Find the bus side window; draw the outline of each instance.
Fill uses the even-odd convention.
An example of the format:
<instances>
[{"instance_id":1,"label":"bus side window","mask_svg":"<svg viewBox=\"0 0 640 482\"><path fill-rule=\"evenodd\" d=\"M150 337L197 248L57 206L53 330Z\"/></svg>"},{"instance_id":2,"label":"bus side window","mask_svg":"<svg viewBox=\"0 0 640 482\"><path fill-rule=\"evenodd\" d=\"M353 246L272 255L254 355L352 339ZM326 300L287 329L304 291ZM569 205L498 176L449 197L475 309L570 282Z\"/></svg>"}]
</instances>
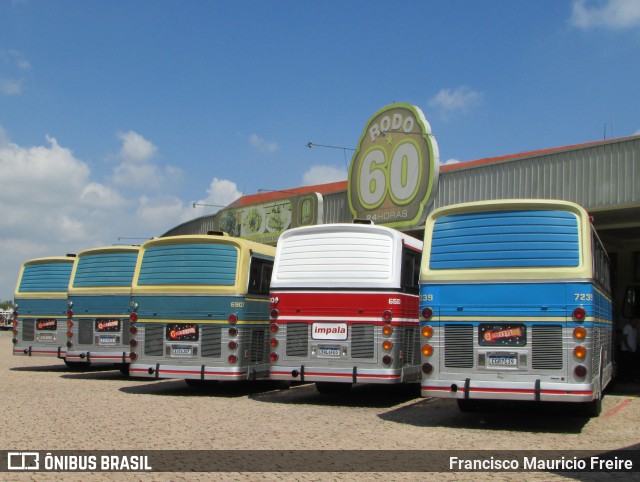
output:
<instances>
[{"instance_id":1,"label":"bus side window","mask_svg":"<svg viewBox=\"0 0 640 482\"><path fill-rule=\"evenodd\" d=\"M248 293L252 294L269 295L269 291L272 271L273 269L273 261L257 258L252 258L250 267L249 280Z\"/></svg>"},{"instance_id":2,"label":"bus side window","mask_svg":"<svg viewBox=\"0 0 640 482\"><path fill-rule=\"evenodd\" d=\"M420 254L405 248L402 255L402 274L401 272L402 287L403 291L414 294L418 294L419 290Z\"/></svg>"}]
</instances>

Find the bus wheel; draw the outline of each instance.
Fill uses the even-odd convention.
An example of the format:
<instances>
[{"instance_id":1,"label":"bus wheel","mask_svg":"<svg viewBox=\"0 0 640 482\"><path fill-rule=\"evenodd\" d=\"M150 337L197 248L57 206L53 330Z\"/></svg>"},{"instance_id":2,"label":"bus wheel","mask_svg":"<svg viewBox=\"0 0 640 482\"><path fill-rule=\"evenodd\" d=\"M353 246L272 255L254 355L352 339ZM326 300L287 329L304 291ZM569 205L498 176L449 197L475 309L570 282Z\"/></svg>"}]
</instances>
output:
<instances>
[{"instance_id":1,"label":"bus wheel","mask_svg":"<svg viewBox=\"0 0 640 482\"><path fill-rule=\"evenodd\" d=\"M603 396L601 388L600 381L598 384L596 397L593 401L583 403L583 415L590 417L598 417L602 410L602 400Z\"/></svg>"},{"instance_id":2,"label":"bus wheel","mask_svg":"<svg viewBox=\"0 0 640 482\"><path fill-rule=\"evenodd\" d=\"M477 402L475 400L465 399L456 399L458 406L459 410L462 412L473 412L477 410L478 406Z\"/></svg>"},{"instance_id":3,"label":"bus wheel","mask_svg":"<svg viewBox=\"0 0 640 482\"><path fill-rule=\"evenodd\" d=\"M190 387L196 389L203 390L211 388L217 385L218 381L216 380L210 380L190 379L185 379L185 383Z\"/></svg>"},{"instance_id":4,"label":"bus wheel","mask_svg":"<svg viewBox=\"0 0 640 482\"><path fill-rule=\"evenodd\" d=\"M86 369L90 366L90 362L72 362L65 359L64 362L67 367L68 368L74 370L79 370Z\"/></svg>"},{"instance_id":5,"label":"bus wheel","mask_svg":"<svg viewBox=\"0 0 640 482\"><path fill-rule=\"evenodd\" d=\"M120 371L120 373L126 377L130 376L129 375L129 364L125 363L121 364L116 364L116 368Z\"/></svg>"},{"instance_id":6,"label":"bus wheel","mask_svg":"<svg viewBox=\"0 0 640 482\"><path fill-rule=\"evenodd\" d=\"M318 392L322 394L345 394L349 392L353 383L328 382L316 382L315 384Z\"/></svg>"}]
</instances>

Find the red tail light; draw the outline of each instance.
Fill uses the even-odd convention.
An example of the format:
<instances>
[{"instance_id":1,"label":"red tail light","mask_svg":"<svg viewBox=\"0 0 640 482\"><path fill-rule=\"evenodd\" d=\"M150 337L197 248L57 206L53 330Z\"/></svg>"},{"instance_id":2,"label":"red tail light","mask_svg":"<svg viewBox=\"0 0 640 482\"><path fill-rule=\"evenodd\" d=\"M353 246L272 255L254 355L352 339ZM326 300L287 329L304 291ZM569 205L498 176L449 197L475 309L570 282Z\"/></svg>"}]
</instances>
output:
<instances>
[{"instance_id":1,"label":"red tail light","mask_svg":"<svg viewBox=\"0 0 640 482\"><path fill-rule=\"evenodd\" d=\"M575 373L576 377L581 378L585 377L587 373L587 371L586 367L582 365L579 365L574 368L574 375Z\"/></svg>"},{"instance_id":2,"label":"red tail light","mask_svg":"<svg viewBox=\"0 0 640 482\"><path fill-rule=\"evenodd\" d=\"M68 309L67 312L67 316L68 318L72 318L73 316L73 311L70 309Z\"/></svg>"},{"instance_id":3,"label":"red tail light","mask_svg":"<svg viewBox=\"0 0 640 482\"><path fill-rule=\"evenodd\" d=\"M68 328L72 328L73 326L73 321L69 320L67 322L67 326Z\"/></svg>"},{"instance_id":4,"label":"red tail light","mask_svg":"<svg viewBox=\"0 0 640 482\"><path fill-rule=\"evenodd\" d=\"M130 314L130 321L133 322L137 322L138 320L138 314L134 312Z\"/></svg>"},{"instance_id":5,"label":"red tail light","mask_svg":"<svg viewBox=\"0 0 640 482\"><path fill-rule=\"evenodd\" d=\"M134 348L138 346L138 343L136 339L131 339L130 341L130 345L133 349Z\"/></svg>"},{"instance_id":6,"label":"red tail light","mask_svg":"<svg viewBox=\"0 0 640 482\"><path fill-rule=\"evenodd\" d=\"M582 307L576 307L573 311L573 317L578 321L584 321L586 317L586 310Z\"/></svg>"},{"instance_id":7,"label":"red tail light","mask_svg":"<svg viewBox=\"0 0 640 482\"><path fill-rule=\"evenodd\" d=\"M276 362L278 360L278 356L277 353L273 352L271 352L269 357L271 362Z\"/></svg>"},{"instance_id":8,"label":"red tail light","mask_svg":"<svg viewBox=\"0 0 640 482\"><path fill-rule=\"evenodd\" d=\"M237 323L238 319L237 315L234 313L233 313L229 315L228 320L229 323L233 324Z\"/></svg>"},{"instance_id":9,"label":"red tail light","mask_svg":"<svg viewBox=\"0 0 640 482\"><path fill-rule=\"evenodd\" d=\"M389 310L385 310L382 315L383 320L386 321L391 321L393 317L393 315L391 311Z\"/></svg>"},{"instance_id":10,"label":"red tail light","mask_svg":"<svg viewBox=\"0 0 640 482\"><path fill-rule=\"evenodd\" d=\"M233 364L237 363L237 359L236 355L231 354L228 358L229 363Z\"/></svg>"},{"instance_id":11,"label":"red tail light","mask_svg":"<svg viewBox=\"0 0 640 482\"><path fill-rule=\"evenodd\" d=\"M130 326L130 332L132 335L136 335L138 333L138 329L137 326Z\"/></svg>"},{"instance_id":12,"label":"red tail light","mask_svg":"<svg viewBox=\"0 0 640 482\"><path fill-rule=\"evenodd\" d=\"M132 351L129 355L130 360L133 361L137 360L138 356L137 357L137 353L133 352Z\"/></svg>"},{"instance_id":13,"label":"red tail light","mask_svg":"<svg viewBox=\"0 0 640 482\"><path fill-rule=\"evenodd\" d=\"M237 342L232 340L233 341L229 341L228 346L229 349L232 350L236 350L238 346L238 344Z\"/></svg>"},{"instance_id":14,"label":"red tail light","mask_svg":"<svg viewBox=\"0 0 640 482\"><path fill-rule=\"evenodd\" d=\"M12 341L12 342L14 345L18 343L18 342L17 338L13 338Z\"/></svg>"},{"instance_id":15,"label":"red tail light","mask_svg":"<svg viewBox=\"0 0 640 482\"><path fill-rule=\"evenodd\" d=\"M270 345L272 348L276 348L279 344L279 342L277 338L271 338L270 341Z\"/></svg>"},{"instance_id":16,"label":"red tail light","mask_svg":"<svg viewBox=\"0 0 640 482\"><path fill-rule=\"evenodd\" d=\"M433 316L433 309L429 307L424 307L421 312L423 317L423 318L427 319L427 320L432 318Z\"/></svg>"},{"instance_id":17,"label":"red tail light","mask_svg":"<svg viewBox=\"0 0 640 482\"><path fill-rule=\"evenodd\" d=\"M68 330L66 334L68 338L71 338L73 335L72 331Z\"/></svg>"},{"instance_id":18,"label":"red tail light","mask_svg":"<svg viewBox=\"0 0 640 482\"><path fill-rule=\"evenodd\" d=\"M238 329L234 327L230 327L228 331L229 336L233 337L237 336L238 333Z\"/></svg>"},{"instance_id":19,"label":"red tail light","mask_svg":"<svg viewBox=\"0 0 640 482\"><path fill-rule=\"evenodd\" d=\"M279 331L279 326L275 323L271 323L270 326L270 332L275 334L276 333Z\"/></svg>"},{"instance_id":20,"label":"red tail light","mask_svg":"<svg viewBox=\"0 0 640 482\"><path fill-rule=\"evenodd\" d=\"M391 356L389 355L385 355L384 357L383 355L382 362L385 364L391 364L393 360Z\"/></svg>"},{"instance_id":21,"label":"red tail light","mask_svg":"<svg viewBox=\"0 0 640 482\"><path fill-rule=\"evenodd\" d=\"M271 319L276 320L279 316L279 312L276 308L270 310L270 315Z\"/></svg>"},{"instance_id":22,"label":"red tail light","mask_svg":"<svg viewBox=\"0 0 640 482\"><path fill-rule=\"evenodd\" d=\"M425 363L422 365L422 369L423 373L428 374L432 373L433 371L433 365L432 365L429 363Z\"/></svg>"}]
</instances>

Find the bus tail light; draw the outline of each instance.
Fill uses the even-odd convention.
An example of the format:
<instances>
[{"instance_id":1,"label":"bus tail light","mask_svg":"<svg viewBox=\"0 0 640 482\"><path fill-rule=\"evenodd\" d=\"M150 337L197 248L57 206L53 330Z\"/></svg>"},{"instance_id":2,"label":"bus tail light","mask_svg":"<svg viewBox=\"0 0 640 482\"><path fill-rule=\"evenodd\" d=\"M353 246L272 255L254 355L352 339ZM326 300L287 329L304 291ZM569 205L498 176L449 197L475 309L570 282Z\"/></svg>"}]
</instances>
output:
<instances>
[{"instance_id":1,"label":"bus tail light","mask_svg":"<svg viewBox=\"0 0 640 482\"><path fill-rule=\"evenodd\" d=\"M422 364L422 369L423 373L427 374L427 375L432 373L433 371L433 365L429 363L426 363Z\"/></svg>"},{"instance_id":2,"label":"bus tail light","mask_svg":"<svg viewBox=\"0 0 640 482\"><path fill-rule=\"evenodd\" d=\"M276 308L270 310L270 316L272 320L276 320L279 316L279 312Z\"/></svg>"},{"instance_id":3,"label":"bus tail light","mask_svg":"<svg viewBox=\"0 0 640 482\"><path fill-rule=\"evenodd\" d=\"M587 373L587 371L586 367L582 365L579 365L574 368L574 373L576 377L581 378L585 377Z\"/></svg>"},{"instance_id":4,"label":"bus tail light","mask_svg":"<svg viewBox=\"0 0 640 482\"><path fill-rule=\"evenodd\" d=\"M433 346L429 344L424 344L422 347L422 354L425 356L431 356L433 353Z\"/></svg>"},{"instance_id":5,"label":"bus tail light","mask_svg":"<svg viewBox=\"0 0 640 482\"><path fill-rule=\"evenodd\" d=\"M73 322L72 320L68 320L66 324L68 328L72 328L73 326Z\"/></svg>"},{"instance_id":6,"label":"bus tail light","mask_svg":"<svg viewBox=\"0 0 640 482\"><path fill-rule=\"evenodd\" d=\"M228 348L231 350L236 350L238 348L238 344L237 342L232 340L228 342Z\"/></svg>"},{"instance_id":7,"label":"bus tail light","mask_svg":"<svg viewBox=\"0 0 640 482\"><path fill-rule=\"evenodd\" d=\"M393 359L390 355L384 355L382 359L383 364L388 365L392 363Z\"/></svg>"},{"instance_id":8,"label":"bus tail light","mask_svg":"<svg viewBox=\"0 0 640 482\"><path fill-rule=\"evenodd\" d=\"M67 318L69 318L69 319L73 317L73 311L70 309L68 309L67 312Z\"/></svg>"},{"instance_id":9,"label":"bus tail light","mask_svg":"<svg viewBox=\"0 0 640 482\"><path fill-rule=\"evenodd\" d=\"M279 342L277 338L271 338L269 343L272 348L274 348L278 347L279 343Z\"/></svg>"},{"instance_id":10,"label":"bus tail light","mask_svg":"<svg viewBox=\"0 0 640 482\"><path fill-rule=\"evenodd\" d=\"M73 334L71 330L68 330L66 333L66 334L68 338L72 338Z\"/></svg>"},{"instance_id":11,"label":"bus tail light","mask_svg":"<svg viewBox=\"0 0 640 482\"><path fill-rule=\"evenodd\" d=\"M276 362L278 360L278 356L277 353L273 352L271 352L269 356L270 361L272 362Z\"/></svg>"},{"instance_id":12,"label":"bus tail light","mask_svg":"<svg viewBox=\"0 0 640 482\"><path fill-rule=\"evenodd\" d=\"M14 345L18 343L18 339L17 338L14 338L13 337L12 342Z\"/></svg>"},{"instance_id":13,"label":"bus tail light","mask_svg":"<svg viewBox=\"0 0 640 482\"><path fill-rule=\"evenodd\" d=\"M15 327L12 331L13 335L16 336L18 335L18 331Z\"/></svg>"},{"instance_id":14,"label":"bus tail light","mask_svg":"<svg viewBox=\"0 0 640 482\"><path fill-rule=\"evenodd\" d=\"M573 316L576 320L580 322L585 320L586 316L586 310L582 307L576 307L573 311Z\"/></svg>"},{"instance_id":15,"label":"bus tail light","mask_svg":"<svg viewBox=\"0 0 640 482\"><path fill-rule=\"evenodd\" d=\"M427 325L422 327L421 333L424 338L431 338L433 335L433 329L431 326Z\"/></svg>"},{"instance_id":16,"label":"bus tail light","mask_svg":"<svg viewBox=\"0 0 640 482\"><path fill-rule=\"evenodd\" d=\"M130 347L135 348L138 346L138 343L136 339L131 339L129 345L130 343Z\"/></svg>"},{"instance_id":17,"label":"bus tail light","mask_svg":"<svg viewBox=\"0 0 640 482\"><path fill-rule=\"evenodd\" d=\"M390 336L393 332L393 328L392 326L387 324L383 326L382 333L386 336Z\"/></svg>"},{"instance_id":18,"label":"bus tail light","mask_svg":"<svg viewBox=\"0 0 640 482\"><path fill-rule=\"evenodd\" d=\"M271 323L270 326L270 332L275 334L276 333L279 331L279 327L278 324L274 323Z\"/></svg>"},{"instance_id":19,"label":"bus tail light","mask_svg":"<svg viewBox=\"0 0 640 482\"><path fill-rule=\"evenodd\" d=\"M230 327L228 331L229 336L233 337L237 336L238 332L238 329L235 327Z\"/></svg>"},{"instance_id":20,"label":"bus tail light","mask_svg":"<svg viewBox=\"0 0 640 482\"><path fill-rule=\"evenodd\" d=\"M238 318L237 314L233 313L231 313L228 318L228 322L231 324L233 324L237 323L238 319Z\"/></svg>"},{"instance_id":21,"label":"bus tail light","mask_svg":"<svg viewBox=\"0 0 640 482\"><path fill-rule=\"evenodd\" d=\"M390 351L393 347L393 343L389 340L385 340L382 344L382 348L386 351Z\"/></svg>"},{"instance_id":22,"label":"bus tail light","mask_svg":"<svg viewBox=\"0 0 640 482\"><path fill-rule=\"evenodd\" d=\"M575 357L581 360L585 358L587 353L587 349L580 345L574 348L573 352Z\"/></svg>"},{"instance_id":23,"label":"bus tail light","mask_svg":"<svg viewBox=\"0 0 640 482\"><path fill-rule=\"evenodd\" d=\"M233 364L237 363L237 356L233 354L231 354L230 356L229 354L228 361L229 363Z\"/></svg>"},{"instance_id":24,"label":"bus tail light","mask_svg":"<svg viewBox=\"0 0 640 482\"><path fill-rule=\"evenodd\" d=\"M135 312L134 312L130 314L130 321L133 322L137 322L138 320L138 314Z\"/></svg>"},{"instance_id":25,"label":"bus tail light","mask_svg":"<svg viewBox=\"0 0 640 482\"><path fill-rule=\"evenodd\" d=\"M387 322L392 320L393 316L392 311L390 310L385 310L382 315L382 319Z\"/></svg>"},{"instance_id":26,"label":"bus tail light","mask_svg":"<svg viewBox=\"0 0 640 482\"><path fill-rule=\"evenodd\" d=\"M135 352L130 352L129 357L131 361L136 361L138 357L137 353Z\"/></svg>"},{"instance_id":27,"label":"bus tail light","mask_svg":"<svg viewBox=\"0 0 640 482\"><path fill-rule=\"evenodd\" d=\"M138 333L138 329L137 326L132 325L131 327L130 325L130 334L135 335Z\"/></svg>"},{"instance_id":28,"label":"bus tail light","mask_svg":"<svg viewBox=\"0 0 640 482\"><path fill-rule=\"evenodd\" d=\"M73 347L73 343L69 340L66 344L67 348L71 348Z\"/></svg>"},{"instance_id":29,"label":"bus tail light","mask_svg":"<svg viewBox=\"0 0 640 482\"><path fill-rule=\"evenodd\" d=\"M432 318L433 316L433 309L429 307L424 307L421 313L423 317L424 318L428 320Z\"/></svg>"},{"instance_id":30,"label":"bus tail light","mask_svg":"<svg viewBox=\"0 0 640 482\"><path fill-rule=\"evenodd\" d=\"M576 339L580 340L584 340L586 337L586 329L583 327L575 327L573 331L573 335Z\"/></svg>"}]
</instances>

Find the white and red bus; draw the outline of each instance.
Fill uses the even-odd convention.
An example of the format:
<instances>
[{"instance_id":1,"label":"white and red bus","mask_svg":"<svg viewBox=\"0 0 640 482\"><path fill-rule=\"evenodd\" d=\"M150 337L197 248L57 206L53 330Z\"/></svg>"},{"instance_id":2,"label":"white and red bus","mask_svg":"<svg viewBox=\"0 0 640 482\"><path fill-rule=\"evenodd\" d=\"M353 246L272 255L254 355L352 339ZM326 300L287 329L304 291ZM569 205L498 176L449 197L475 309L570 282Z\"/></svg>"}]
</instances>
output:
<instances>
[{"instance_id":1,"label":"white and red bus","mask_svg":"<svg viewBox=\"0 0 640 482\"><path fill-rule=\"evenodd\" d=\"M281 235L277 247L271 286L271 301L270 378L275 380L313 382L321 393L328 393L348 390L355 383L385 383L418 382L420 378L419 325L419 271L422 248L422 242L393 229L369 224L354 223L311 226L292 229Z\"/></svg>"}]
</instances>

